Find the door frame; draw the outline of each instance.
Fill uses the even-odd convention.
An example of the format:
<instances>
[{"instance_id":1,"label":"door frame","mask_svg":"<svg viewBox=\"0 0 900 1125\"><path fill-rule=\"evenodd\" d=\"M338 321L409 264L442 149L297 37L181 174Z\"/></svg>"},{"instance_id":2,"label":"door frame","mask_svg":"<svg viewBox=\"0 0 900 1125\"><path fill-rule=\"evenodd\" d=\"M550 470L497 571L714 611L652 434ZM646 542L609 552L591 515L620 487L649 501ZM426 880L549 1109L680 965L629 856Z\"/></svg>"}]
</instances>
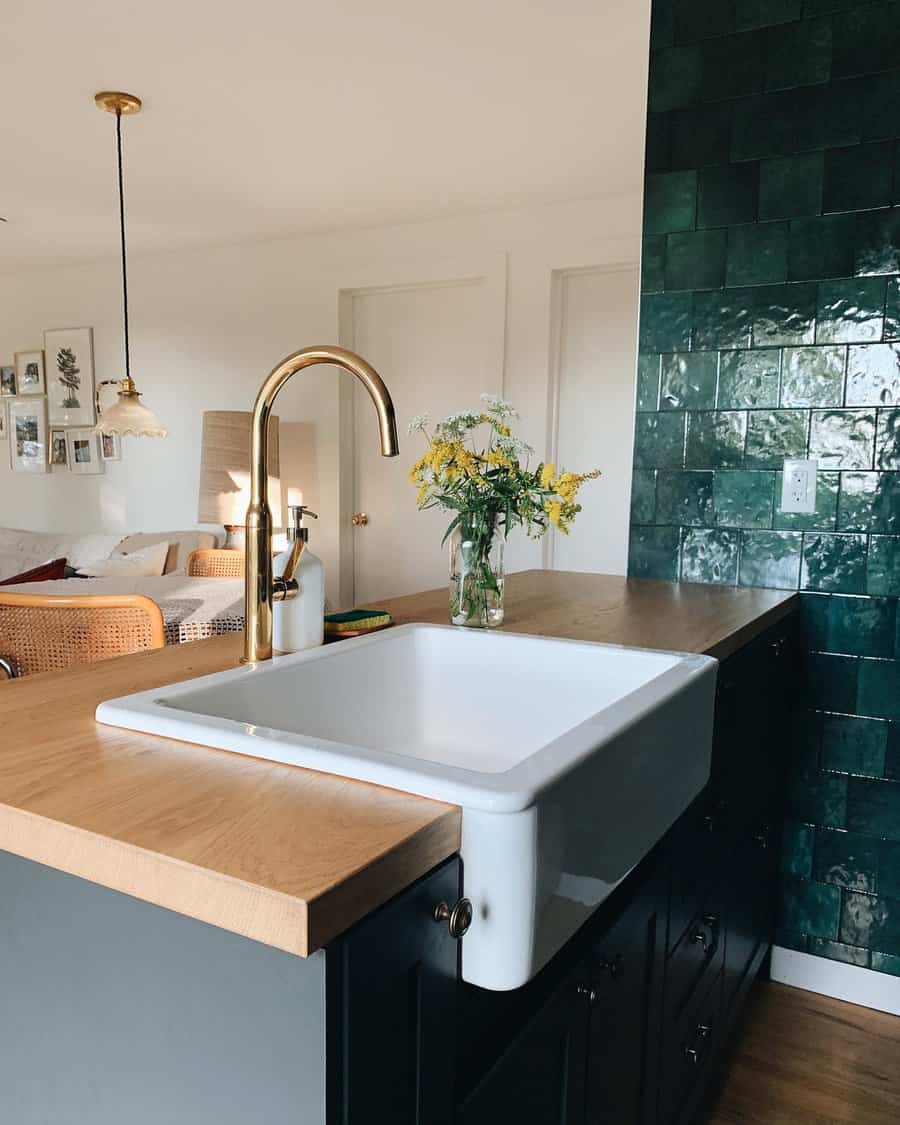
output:
<instances>
[{"instance_id":1,"label":"door frame","mask_svg":"<svg viewBox=\"0 0 900 1125\"><path fill-rule=\"evenodd\" d=\"M483 283L488 335L488 370L492 372L494 387L485 389L504 394L507 322L508 255L504 251L458 257L396 260L357 267L347 276L342 276L337 287L338 336L340 345L354 351L353 299L361 295L441 288L474 282ZM356 486L356 443L353 381L343 378L339 383L339 476L338 485L339 507L338 547L339 569L338 585L340 605L355 606L355 541L351 519L357 507ZM404 456L402 419L398 419L401 442L400 457ZM390 380L388 372L385 380L389 388Z\"/></svg>"}]
</instances>

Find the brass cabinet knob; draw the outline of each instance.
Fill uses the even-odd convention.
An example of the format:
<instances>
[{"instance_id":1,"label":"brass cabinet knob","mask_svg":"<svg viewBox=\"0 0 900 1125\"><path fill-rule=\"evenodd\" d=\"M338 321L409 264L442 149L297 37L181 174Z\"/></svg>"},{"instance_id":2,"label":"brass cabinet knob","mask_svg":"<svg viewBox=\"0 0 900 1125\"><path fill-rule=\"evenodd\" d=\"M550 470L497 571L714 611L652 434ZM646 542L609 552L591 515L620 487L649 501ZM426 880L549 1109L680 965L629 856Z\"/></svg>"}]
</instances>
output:
<instances>
[{"instance_id":1,"label":"brass cabinet knob","mask_svg":"<svg viewBox=\"0 0 900 1125\"><path fill-rule=\"evenodd\" d=\"M369 516L364 512L357 512L352 517L352 524L357 527L366 526L369 522Z\"/></svg>"},{"instance_id":2,"label":"brass cabinet knob","mask_svg":"<svg viewBox=\"0 0 900 1125\"><path fill-rule=\"evenodd\" d=\"M473 910L471 902L466 898L460 898L452 908L445 902L441 902L434 908L433 917L436 922L447 922L450 936L457 940L461 939L469 929L473 918Z\"/></svg>"}]
</instances>

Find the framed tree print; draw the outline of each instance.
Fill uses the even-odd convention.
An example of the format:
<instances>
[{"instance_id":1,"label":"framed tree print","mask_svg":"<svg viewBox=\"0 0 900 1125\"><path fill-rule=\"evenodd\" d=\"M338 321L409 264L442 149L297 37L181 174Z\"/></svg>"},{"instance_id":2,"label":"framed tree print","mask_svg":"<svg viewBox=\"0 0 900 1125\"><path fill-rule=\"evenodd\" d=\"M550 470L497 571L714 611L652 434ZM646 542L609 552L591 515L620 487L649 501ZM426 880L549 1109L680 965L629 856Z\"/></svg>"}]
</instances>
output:
<instances>
[{"instance_id":1,"label":"framed tree print","mask_svg":"<svg viewBox=\"0 0 900 1125\"><path fill-rule=\"evenodd\" d=\"M47 394L50 426L93 426L95 422L95 395L92 328L47 330L44 335Z\"/></svg>"},{"instance_id":2,"label":"framed tree print","mask_svg":"<svg viewBox=\"0 0 900 1125\"><path fill-rule=\"evenodd\" d=\"M48 450L47 446L48 434L44 399L36 396L31 398L15 399L9 403L10 461L13 471L21 473L46 473L48 469Z\"/></svg>"}]
</instances>

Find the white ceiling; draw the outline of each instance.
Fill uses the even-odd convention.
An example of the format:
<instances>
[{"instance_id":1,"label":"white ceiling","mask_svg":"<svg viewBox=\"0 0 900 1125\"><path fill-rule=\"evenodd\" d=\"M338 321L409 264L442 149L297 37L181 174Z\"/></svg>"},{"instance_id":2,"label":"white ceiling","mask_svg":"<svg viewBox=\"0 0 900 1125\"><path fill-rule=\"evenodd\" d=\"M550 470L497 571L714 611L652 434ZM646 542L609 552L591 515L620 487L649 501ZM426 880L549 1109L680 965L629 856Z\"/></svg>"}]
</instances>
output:
<instances>
[{"instance_id":1,"label":"white ceiling","mask_svg":"<svg viewBox=\"0 0 900 1125\"><path fill-rule=\"evenodd\" d=\"M130 244L134 251L241 241L638 190L641 174L648 23L648 0L262 0L119 0L30 0L4 6L0 112L0 216L0 269L101 257L117 250L113 118L94 109L93 93L104 88L132 90L144 99L145 113L124 122Z\"/></svg>"}]
</instances>

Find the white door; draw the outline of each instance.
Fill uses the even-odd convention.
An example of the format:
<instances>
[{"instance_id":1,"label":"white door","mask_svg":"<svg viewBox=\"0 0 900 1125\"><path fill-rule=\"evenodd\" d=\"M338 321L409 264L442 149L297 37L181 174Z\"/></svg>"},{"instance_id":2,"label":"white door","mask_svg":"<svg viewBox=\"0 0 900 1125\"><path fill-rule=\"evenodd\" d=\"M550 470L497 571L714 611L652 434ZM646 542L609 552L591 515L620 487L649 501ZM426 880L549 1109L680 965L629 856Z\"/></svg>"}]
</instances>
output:
<instances>
[{"instance_id":1,"label":"white door","mask_svg":"<svg viewBox=\"0 0 900 1125\"><path fill-rule=\"evenodd\" d=\"M343 333L352 348L371 362L385 380L395 403L401 452L397 459L380 456L374 409L365 391L357 385L353 391L354 511L365 514L367 523L352 527L354 603L360 605L445 584L448 576L447 550L440 542L451 515L435 510L421 512L415 507L416 490L409 480L409 467L426 449L423 435L406 436L410 418L427 411L432 420L477 406L482 392L501 392L505 312L505 286L496 265L488 274L410 285L358 290L344 294Z\"/></svg>"},{"instance_id":2,"label":"white door","mask_svg":"<svg viewBox=\"0 0 900 1125\"><path fill-rule=\"evenodd\" d=\"M559 466L577 471L600 468L603 476L584 485L578 499L583 508L568 536L554 533L548 543L548 564L555 569L626 574L635 396L638 288L637 267L560 272L556 280L556 420L555 450Z\"/></svg>"}]
</instances>

